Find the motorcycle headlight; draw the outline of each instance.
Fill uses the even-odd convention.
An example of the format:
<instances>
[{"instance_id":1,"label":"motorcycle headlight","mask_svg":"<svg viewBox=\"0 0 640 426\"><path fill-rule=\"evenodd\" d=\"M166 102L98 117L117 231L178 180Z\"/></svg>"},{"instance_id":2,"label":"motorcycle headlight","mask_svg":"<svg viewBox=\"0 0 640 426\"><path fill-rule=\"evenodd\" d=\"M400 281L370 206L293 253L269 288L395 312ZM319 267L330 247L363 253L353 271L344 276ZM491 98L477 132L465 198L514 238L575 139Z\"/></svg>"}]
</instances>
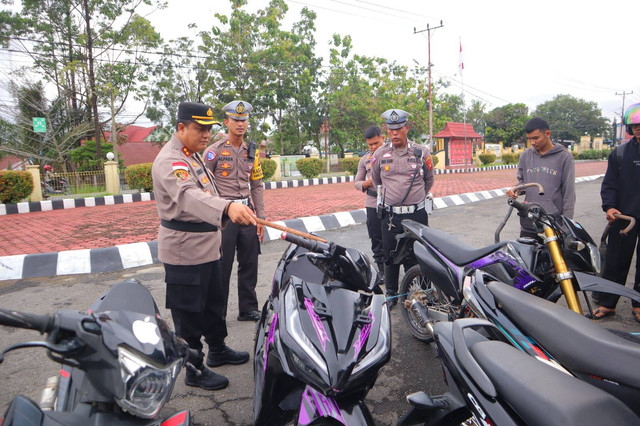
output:
<instances>
[{"instance_id":1,"label":"motorcycle headlight","mask_svg":"<svg viewBox=\"0 0 640 426\"><path fill-rule=\"evenodd\" d=\"M598 248L595 244L591 243L587 243L592 264L596 275L600 275L601 265L601 258L600 253Z\"/></svg>"},{"instance_id":2,"label":"motorcycle headlight","mask_svg":"<svg viewBox=\"0 0 640 426\"><path fill-rule=\"evenodd\" d=\"M294 286L290 286L285 293L284 297L286 321L284 321L286 331L313 362L315 366L322 370L328 376L328 370L325 362L323 358L314 347L312 343L304 332L299 317L299 313L296 300L295 290ZM308 369L308 366L303 369Z\"/></svg>"},{"instance_id":3,"label":"motorcycle headlight","mask_svg":"<svg viewBox=\"0 0 640 426\"><path fill-rule=\"evenodd\" d=\"M370 366L375 364L385 357L389 355L389 351L387 350L391 343L390 340L390 335L389 314L387 304L382 304L382 310L380 328L381 332L379 335L378 341L375 347L361 360L358 363L354 368L352 372L352 376L356 376L361 372L366 372Z\"/></svg>"},{"instance_id":4,"label":"motorcycle headlight","mask_svg":"<svg viewBox=\"0 0 640 426\"><path fill-rule=\"evenodd\" d=\"M184 359L179 359L165 367L159 367L152 364L140 355L124 347L118 347L118 356L123 384L125 392L123 398L115 401L125 411L142 418L154 418L170 397L176 379Z\"/></svg>"}]
</instances>

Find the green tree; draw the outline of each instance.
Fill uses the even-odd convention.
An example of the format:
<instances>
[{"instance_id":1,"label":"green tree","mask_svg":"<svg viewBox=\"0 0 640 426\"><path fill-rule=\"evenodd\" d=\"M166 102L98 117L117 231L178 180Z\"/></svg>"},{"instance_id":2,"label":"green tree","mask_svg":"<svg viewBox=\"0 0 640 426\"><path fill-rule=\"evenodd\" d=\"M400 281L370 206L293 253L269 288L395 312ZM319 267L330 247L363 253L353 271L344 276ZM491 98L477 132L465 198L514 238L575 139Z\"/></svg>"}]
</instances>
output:
<instances>
[{"instance_id":1,"label":"green tree","mask_svg":"<svg viewBox=\"0 0 640 426\"><path fill-rule=\"evenodd\" d=\"M548 121L554 139L579 141L581 136L586 134L593 135L602 135L608 131L609 123L607 119L603 117L601 111L598 107L596 102L591 102L573 97L569 95L558 95L551 100L537 106L534 115L539 116Z\"/></svg>"},{"instance_id":2,"label":"green tree","mask_svg":"<svg viewBox=\"0 0 640 426\"><path fill-rule=\"evenodd\" d=\"M502 143L506 146L510 146L516 143L524 145L524 130L525 124L530 118L528 112L528 108L525 104L519 103L517 104L509 104L494 109L485 116L486 127L485 128L485 141L493 143Z\"/></svg>"}]
</instances>

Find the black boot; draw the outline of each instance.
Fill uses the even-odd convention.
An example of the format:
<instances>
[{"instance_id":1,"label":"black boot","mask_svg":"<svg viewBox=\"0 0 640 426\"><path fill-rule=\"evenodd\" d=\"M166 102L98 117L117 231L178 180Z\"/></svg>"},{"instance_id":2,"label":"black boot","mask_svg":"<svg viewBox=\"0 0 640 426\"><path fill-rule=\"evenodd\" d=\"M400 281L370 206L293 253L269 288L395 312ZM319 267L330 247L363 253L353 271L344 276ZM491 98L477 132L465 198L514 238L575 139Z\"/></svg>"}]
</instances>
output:
<instances>
[{"instance_id":1,"label":"black boot","mask_svg":"<svg viewBox=\"0 0 640 426\"><path fill-rule=\"evenodd\" d=\"M398 290L398 280L400 265L392 264L394 265L385 265L384 269L385 273L385 283L387 300L387 304L390 310L392 310L398 302L397 294Z\"/></svg>"},{"instance_id":2,"label":"black boot","mask_svg":"<svg viewBox=\"0 0 640 426\"><path fill-rule=\"evenodd\" d=\"M377 263L378 275L378 280L377 284L380 286L385 285L384 272L384 263Z\"/></svg>"},{"instance_id":3,"label":"black boot","mask_svg":"<svg viewBox=\"0 0 640 426\"><path fill-rule=\"evenodd\" d=\"M203 361L204 356L201 352L198 359L194 361L195 365L190 362L186 363L185 383L187 386L200 387L207 390L219 390L227 387L230 381L225 377L211 371L205 367Z\"/></svg>"},{"instance_id":4,"label":"black boot","mask_svg":"<svg viewBox=\"0 0 640 426\"><path fill-rule=\"evenodd\" d=\"M235 351L223 344L210 347L206 362L208 366L215 367L227 364L231 364L236 365L246 363L249 359L249 353L244 351Z\"/></svg>"}]
</instances>

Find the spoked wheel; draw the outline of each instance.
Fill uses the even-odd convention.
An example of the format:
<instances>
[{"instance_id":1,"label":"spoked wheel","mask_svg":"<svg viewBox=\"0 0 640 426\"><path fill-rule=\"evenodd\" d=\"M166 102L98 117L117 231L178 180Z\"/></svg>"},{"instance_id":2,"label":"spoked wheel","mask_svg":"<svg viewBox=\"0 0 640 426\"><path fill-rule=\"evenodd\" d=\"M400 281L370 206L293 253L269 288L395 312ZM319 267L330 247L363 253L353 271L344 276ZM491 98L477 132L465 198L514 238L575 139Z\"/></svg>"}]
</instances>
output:
<instances>
[{"instance_id":1,"label":"spoked wheel","mask_svg":"<svg viewBox=\"0 0 640 426\"><path fill-rule=\"evenodd\" d=\"M414 299L417 300L428 308L430 312L434 321L440 320L443 318L448 318L450 310L450 302L447 296L442 293L429 279L423 276L419 265L415 265L406 272L400 284L399 294L402 294L399 298L400 305L402 306L401 313L413 336L422 342L429 343L433 341L433 336L429 330L423 326L411 309L411 304ZM436 313L438 318L433 318Z\"/></svg>"}]
</instances>

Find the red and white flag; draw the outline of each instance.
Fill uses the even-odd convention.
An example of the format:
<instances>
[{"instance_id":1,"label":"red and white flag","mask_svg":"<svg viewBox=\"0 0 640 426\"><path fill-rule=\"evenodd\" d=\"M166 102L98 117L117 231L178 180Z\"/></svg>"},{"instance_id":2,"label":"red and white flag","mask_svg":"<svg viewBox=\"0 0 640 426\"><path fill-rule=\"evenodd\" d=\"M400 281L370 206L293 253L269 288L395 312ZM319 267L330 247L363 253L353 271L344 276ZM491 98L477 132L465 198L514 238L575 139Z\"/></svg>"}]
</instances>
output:
<instances>
[{"instance_id":1,"label":"red and white flag","mask_svg":"<svg viewBox=\"0 0 640 426\"><path fill-rule=\"evenodd\" d=\"M459 52L459 74L462 75L462 71L464 70L464 66L462 53L462 49L461 40L460 41L459 47L460 45Z\"/></svg>"}]
</instances>

